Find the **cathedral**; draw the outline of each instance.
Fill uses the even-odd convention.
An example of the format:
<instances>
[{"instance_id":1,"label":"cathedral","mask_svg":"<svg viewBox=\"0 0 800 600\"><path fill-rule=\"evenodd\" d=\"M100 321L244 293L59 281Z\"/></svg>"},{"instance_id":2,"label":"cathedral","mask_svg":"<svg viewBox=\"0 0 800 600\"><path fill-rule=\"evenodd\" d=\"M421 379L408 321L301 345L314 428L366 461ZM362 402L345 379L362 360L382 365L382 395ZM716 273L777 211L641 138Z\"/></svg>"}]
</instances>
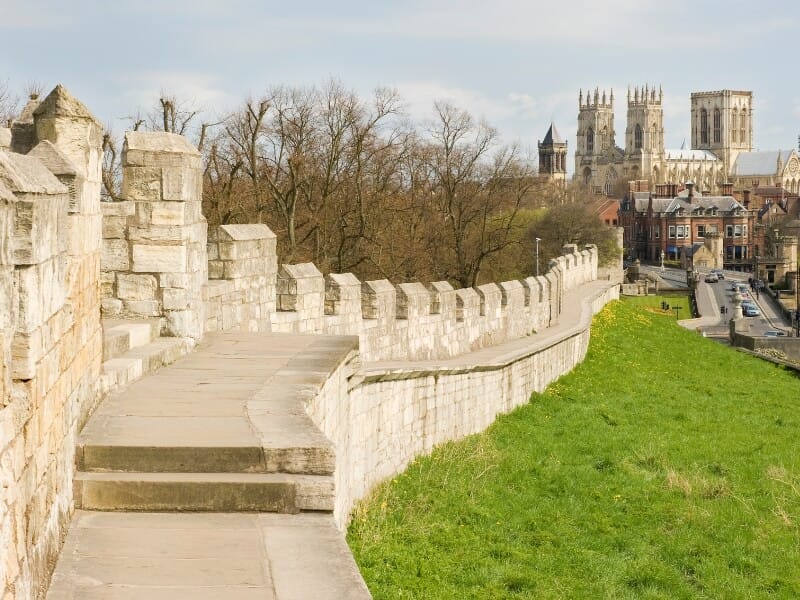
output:
<instances>
[{"instance_id":1,"label":"cathedral","mask_svg":"<svg viewBox=\"0 0 800 600\"><path fill-rule=\"evenodd\" d=\"M761 152L753 152L753 92L727 90L691 93L691 148L665 149L663 119L663 90L646 86L628 91L624 148L617 146L614 124L614 94L599 90L579 92L579 107L574 179L583 182L595 193L615 195L618 182L647 179L653 184L693 182L698 190L707 193L717 193L724 182L744 187L763 185L779 185L794 193L800 189L800 158L796 149Z\"/></svg>"}]
</instances>

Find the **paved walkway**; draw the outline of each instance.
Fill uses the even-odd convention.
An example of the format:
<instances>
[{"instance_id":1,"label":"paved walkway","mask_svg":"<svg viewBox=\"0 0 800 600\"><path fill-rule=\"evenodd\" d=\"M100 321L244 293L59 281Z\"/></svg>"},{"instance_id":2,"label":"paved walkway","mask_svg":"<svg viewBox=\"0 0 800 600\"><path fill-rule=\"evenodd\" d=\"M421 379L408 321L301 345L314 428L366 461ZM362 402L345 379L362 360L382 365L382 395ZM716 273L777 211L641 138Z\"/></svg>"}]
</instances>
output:
<instances>
[{"instance_id":1,"label":"paved walkway","mask_svg":"<svg viewBox=\"0 0 800 600\"><path fill-rule=\"evenodd\" d=\"M122 393L108 398L86 425L78 442L75 487L76 511L48 593L47 599L242 599L313 600L366 599L370 596L341 533L332 522L334 451L304 411L303 398L316 393L327 378L357 346L357 338L347 337L231 333L209 335L191 355L137 382Z\"/></svg>"}]
</instances>

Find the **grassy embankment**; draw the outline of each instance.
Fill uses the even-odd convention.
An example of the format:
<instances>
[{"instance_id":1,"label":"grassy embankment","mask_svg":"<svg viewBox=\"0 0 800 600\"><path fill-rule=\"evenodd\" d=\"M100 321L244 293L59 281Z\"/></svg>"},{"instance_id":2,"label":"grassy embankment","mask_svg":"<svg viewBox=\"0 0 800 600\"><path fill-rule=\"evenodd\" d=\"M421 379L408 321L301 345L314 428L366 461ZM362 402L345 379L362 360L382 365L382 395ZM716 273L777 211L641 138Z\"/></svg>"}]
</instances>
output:
<instances>
[{"instance_id":1,"label":"grassy embankment","mask_svg":"<svg viewBox=\"0 0 800 600\"><path fill-rule=\"evenodd\" d=\"M356 512L347 538L375 599L610 598L800 598L800 415L797 408L800 384L795 376L770 364L736 352L676 326L674 318L625 303L613 303L595 318L589 355L579 367L511 414L502 417L485 433L442 446L430 456L416 460L405 473L382 485Z\"/></svg>"}]
</instances>

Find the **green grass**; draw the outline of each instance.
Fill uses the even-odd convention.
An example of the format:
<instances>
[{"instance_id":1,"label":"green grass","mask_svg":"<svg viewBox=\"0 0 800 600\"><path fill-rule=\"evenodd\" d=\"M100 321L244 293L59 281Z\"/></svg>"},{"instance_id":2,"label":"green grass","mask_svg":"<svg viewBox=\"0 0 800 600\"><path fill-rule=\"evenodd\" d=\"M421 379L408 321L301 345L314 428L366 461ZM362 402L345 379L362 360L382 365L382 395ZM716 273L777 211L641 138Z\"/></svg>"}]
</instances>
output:
<instances>
[{"instance_id":1,"label":"green grass","mask_svg":"<svg viewBox=\"0 0 800 600\"><path fill-rule=\"evenodd\" d=\"M431 456L417 459L406 472L378 487L370 498L356 509L347 539L375 599L616 598L800 598L800 415L797 408L800 384L794 375L679 328L673 319L618 301L596 316L587 358L577 369L532 398L531 403L497 420L485 433L439 447Z\"/></svg>"},{"instance_id":2,"label":"green grass","mask_svg":"<svg viewBox=\"0 0 800 600\"><path fill-rule=\"evenodd\" d=\"M691 305L689 296L685 294L675 294L673 295L659 295L626 297L624 301L632 306L636 306L647 309L656 309L657 312L661 312L661 303L666 302L670 307L669 311L662 313L665 314L670 313L674 318L675 314L674 307L680 307L679 316L680 319L691 318Z\"/></svg>"}]
</instances>

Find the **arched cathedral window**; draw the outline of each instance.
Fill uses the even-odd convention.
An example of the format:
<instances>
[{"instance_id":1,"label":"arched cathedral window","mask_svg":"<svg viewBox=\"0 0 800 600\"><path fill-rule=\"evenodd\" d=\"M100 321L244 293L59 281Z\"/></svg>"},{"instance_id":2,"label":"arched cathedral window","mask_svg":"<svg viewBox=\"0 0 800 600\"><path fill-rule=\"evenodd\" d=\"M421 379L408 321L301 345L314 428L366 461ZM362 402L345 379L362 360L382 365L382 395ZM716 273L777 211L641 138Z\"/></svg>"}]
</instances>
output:
<instances>
[{"instance_id":1,"label":"arched cathedral window","mask_svg":"<svg viewBox=\"0 0 800 600\"><path fill-rule=\"evenodd\" d=\"M738 121L738 113L735 107L732 112L731 125L732 143L738 143L739 141L737 125Z\"/></svg>"},{"instance_id":2,"label":"arched cathedral window","mask_svg":"<svg viewBox=\"0 0 800 600\"><path fill-rule=\"evenodd\" d=\"M713 118L713 139L714 143L720 143L721 139L721 119L720 110L718 109L714 109Z\"/></svg>"},{"instance_id":3,"label":"arched cathedral window","mask_svg":"<svg viewBox=\"0 0 800 600\"><path fill-rule=\"evenodd\" d=\"M594 150L594 130L590 127L587 132L586 137L586 142L587 152L592 153Z\"/></svg>"},{"instance_id":4,"label":"arched cathedral window","mask_svg":"<svg viewBox=\"0 0 800 600\"><path fill-rule=\"evenodd\" d=\"M709 144L708 115L707 110L703 107L700 114L700 124L701 144Z\"/></svg>"},{"instance_id":5,"label":"arched cathedral window","mask_svg":"<svg viewBox=\"0 0 800 600\"><path fill-rule=\"evenodd\" d=\"M643 144L643 132L641 126L637 124L635 128L634 135L634 147L637 149L641 149Z\"/></svg>"}]
</instances>

